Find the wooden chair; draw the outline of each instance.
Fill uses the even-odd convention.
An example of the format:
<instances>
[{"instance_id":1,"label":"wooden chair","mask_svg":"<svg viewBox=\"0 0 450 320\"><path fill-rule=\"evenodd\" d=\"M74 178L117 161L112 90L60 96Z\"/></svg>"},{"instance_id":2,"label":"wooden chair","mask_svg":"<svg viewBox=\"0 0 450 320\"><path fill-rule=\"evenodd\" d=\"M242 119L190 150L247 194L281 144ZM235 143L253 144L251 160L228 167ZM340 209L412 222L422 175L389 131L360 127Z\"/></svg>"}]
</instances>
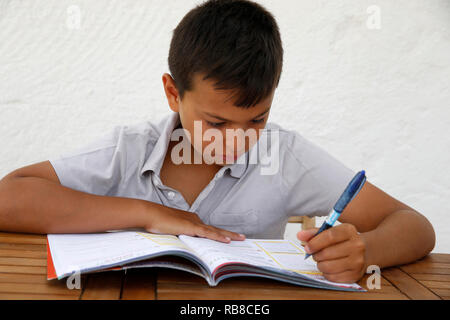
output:
<instances>
[{"instance_id":1,"label":"wooden chair","mask_svg":"<svg viewBox=\"0 0 450 320\"><path fill-rule=\"evenodd\" d=\"M310 229L315 227L316 221L315 217L299 216L292 216L294 217L290 217L288 221L290 223L301 223L302 225L302 230L305 230Z\"/></svg>"}]
</instances>

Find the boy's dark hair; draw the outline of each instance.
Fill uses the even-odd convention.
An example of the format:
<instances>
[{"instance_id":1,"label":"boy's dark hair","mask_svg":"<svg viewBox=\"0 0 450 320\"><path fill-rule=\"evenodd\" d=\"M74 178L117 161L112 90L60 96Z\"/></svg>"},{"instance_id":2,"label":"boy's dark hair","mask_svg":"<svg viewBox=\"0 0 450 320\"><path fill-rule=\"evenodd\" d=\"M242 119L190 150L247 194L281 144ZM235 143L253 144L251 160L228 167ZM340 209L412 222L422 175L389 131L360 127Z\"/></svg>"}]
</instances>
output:
<instances>
[{"instance_id":1,"label":"boy's dark hair","mask_svg":"<svg viewBox=\"0 0 450 320\"><path fill-rule=\"evenodd\" d=\"M169 53L169 69L174 80L181 99L186 91L192 90L192 80L195 73L205 74L204 80L211 79L215 81L215 90L231 90L235 92L234 103L237 107L249 108L257 104L268 96L279 84L283 63L283 52L282 43L278 26L274 17L259 4L246 0L209 0L190 11L182 20L174 31Z\"/></svg>"}]
</instances>

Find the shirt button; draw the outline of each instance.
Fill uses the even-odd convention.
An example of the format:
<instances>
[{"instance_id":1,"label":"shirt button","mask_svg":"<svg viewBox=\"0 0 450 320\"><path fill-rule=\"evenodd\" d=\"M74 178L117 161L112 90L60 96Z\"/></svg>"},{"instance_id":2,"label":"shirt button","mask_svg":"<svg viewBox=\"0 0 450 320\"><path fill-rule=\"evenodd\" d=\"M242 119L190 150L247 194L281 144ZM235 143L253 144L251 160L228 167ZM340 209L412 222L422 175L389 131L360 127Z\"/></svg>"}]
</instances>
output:
<instances>
[{"instance_id":1,"label":"shirt button","mask_svg":"<svg viewBox=\"0 0 450 320\"><path fill-rule=\"evenodd\" d=\"M167 194L170 199L173 199L175 197L175 193L173 191L169 191L168 194Z\"/></svg>"}]
</instances>

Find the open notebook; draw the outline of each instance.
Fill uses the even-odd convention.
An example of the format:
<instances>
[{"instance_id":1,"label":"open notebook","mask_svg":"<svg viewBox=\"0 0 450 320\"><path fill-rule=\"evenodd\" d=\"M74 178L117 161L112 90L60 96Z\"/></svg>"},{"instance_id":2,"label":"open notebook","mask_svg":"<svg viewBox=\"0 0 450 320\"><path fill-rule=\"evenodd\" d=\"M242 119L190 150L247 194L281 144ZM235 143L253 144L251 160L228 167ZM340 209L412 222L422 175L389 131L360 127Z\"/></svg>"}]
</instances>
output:
<instances>
[{"instance_id":1,"label":"open notebook","mask_svg":"<svg viewBox=\"0 0 450 320\"><path fill-rule=\"evenodd\" d=\"M313 259L304 260L305 254L304 250L294 242L289 240L248 239L241 241L233 241L228 244L207 239L187 236L157 235L143 232L121 231L91 234L49 234L47 238L48 270L47 279L60 279L69 276L75 272L85 273L112 270L121 270L133 268L158 267L182 270L192 273L204 278L210 286L215 286L221 281L229 277L246 276L264 277L303 286L346 291L366 291L355 283L349 284L335 283L326 280L319 271Z\"/></svg>"}]
</instances>

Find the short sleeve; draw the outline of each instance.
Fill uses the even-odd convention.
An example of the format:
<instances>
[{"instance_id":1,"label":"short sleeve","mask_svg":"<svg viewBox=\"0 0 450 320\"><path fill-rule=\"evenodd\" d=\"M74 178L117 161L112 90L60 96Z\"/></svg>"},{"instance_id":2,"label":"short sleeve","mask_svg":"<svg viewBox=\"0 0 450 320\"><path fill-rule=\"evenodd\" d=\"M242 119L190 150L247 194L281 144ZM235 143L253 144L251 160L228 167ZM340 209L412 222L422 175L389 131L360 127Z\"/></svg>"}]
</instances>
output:
<instances>
[{"instance_id":1,"label":"short sleeve","mask_svg":"<svg viewBox=\"0 0 450 320\"><path fill-rule=\"evenodd\" d=\"M355 174L355 173L334 157L318 146L307 140L298 133L294 131L289 131L289 135L286 140L285 148L281 168L282 185L287 189L283 192L286 196L285 209L288 216L327 216Z\"/></svg>"},{"instance_id":2,"label":"short sleeve","mask_svg":"<svg viewBox=\"0 0 450 320\"><path fill-rule=\"evenodd\" d=\"M123 127L117 126L108 133L81 148L77 150L66 153L57 158L49 160L53 167L62 185L75 190L92 194L101 195L111 195L117 188L124 175L126 166L126 155L120 143L121 137L123 134Z\"/></svg>"}]
</instances>

